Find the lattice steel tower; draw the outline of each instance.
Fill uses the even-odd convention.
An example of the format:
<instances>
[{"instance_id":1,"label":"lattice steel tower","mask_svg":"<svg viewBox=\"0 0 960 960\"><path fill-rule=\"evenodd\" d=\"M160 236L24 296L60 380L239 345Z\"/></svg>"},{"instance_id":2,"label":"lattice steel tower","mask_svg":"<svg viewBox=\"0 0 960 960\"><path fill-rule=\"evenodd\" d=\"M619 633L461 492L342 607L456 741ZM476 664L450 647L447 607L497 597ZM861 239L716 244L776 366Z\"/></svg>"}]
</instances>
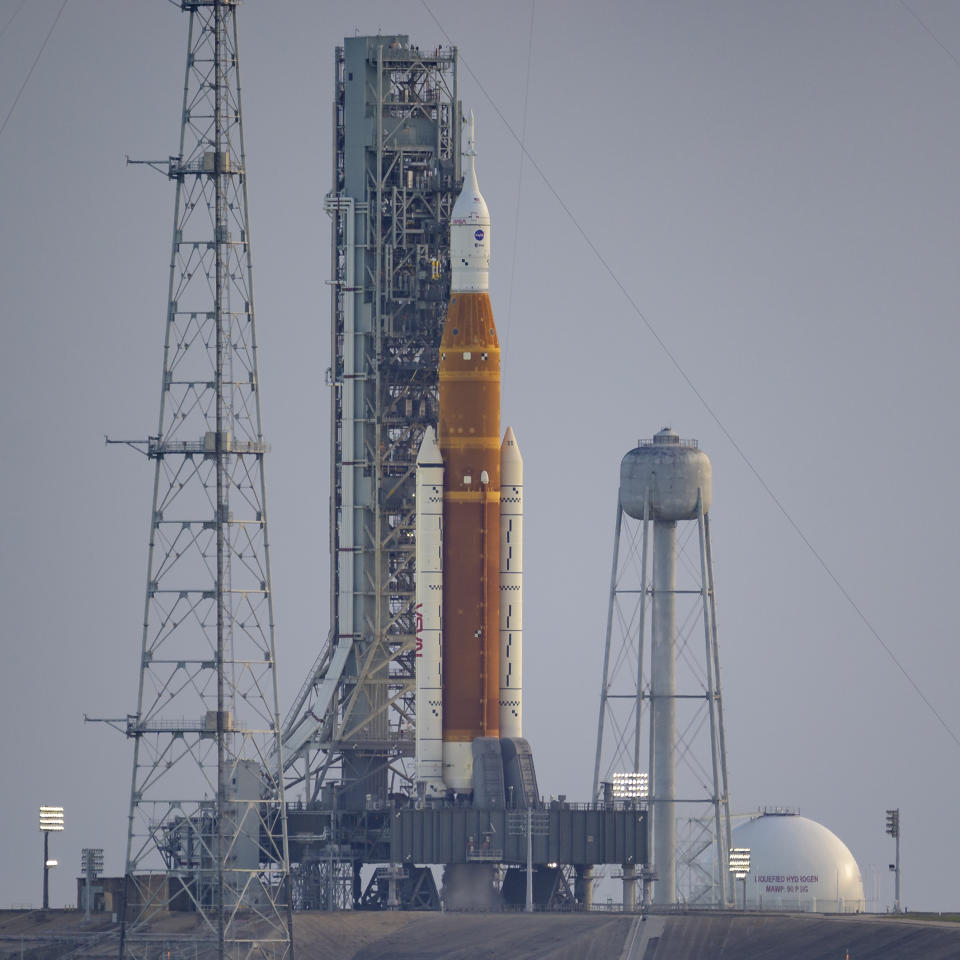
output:
<instances>
[{"instance_id":1,"label":"lattice steel tower","mask_svg":"<svg viewBox=\"0 0 960 960\"><path fill-rule=\"evenodd\" d=\"M460 116L456 48L419 49L404 36L350 37L336 53L335 76L333 186L326 203L332 220L331 429L331 632L284 723L285 752L291 767L287 786L303 784L308 799L355 810L413 782L406 764L414 749L415 612L414 607L414 481L416 457L425 426L436 423L438 347L449 294L449 220L460 186Z\"/></svg>"},{"instance_id":2,"label":"lattice steel tower","mask_svg":"<svg viewBox=\"0 0 960 960\"><path fill-rule=\"evenodd\" d=\"M155 468L138 704L126 725L134 750L120 956L145 956L157 947L141 937L141 923L160 907L196 911L202 918L200 932L190 934L191 951L203 956L292 956L288 853L283 784L279 763L279 720L264 475L265 444L262 430L237 45L236 0L182 0L179 5L190 17L179 154L161 166L175 184L175 207L158 434L142 446Z\"/></svg>"}]
</instances>

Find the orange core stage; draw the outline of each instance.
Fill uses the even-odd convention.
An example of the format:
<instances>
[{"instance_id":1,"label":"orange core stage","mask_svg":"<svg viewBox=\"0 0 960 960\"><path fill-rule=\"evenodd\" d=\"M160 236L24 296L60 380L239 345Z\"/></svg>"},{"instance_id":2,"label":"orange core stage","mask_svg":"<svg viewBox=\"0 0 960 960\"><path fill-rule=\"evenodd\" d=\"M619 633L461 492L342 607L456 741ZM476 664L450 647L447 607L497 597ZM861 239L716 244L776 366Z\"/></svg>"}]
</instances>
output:
<instances>
[{"instance_id":1,"label":"orange core stage","mask_svg":"<svg viewBox=\"0 0 960 960\"><path fill-rule=\"evenodd\" d=\"M443 506L443 665L443 741L471 743L477 737L499 737L500 477L500 348L487 292L456 292L451 298L440 345L438 443L445 467Z\"/></svg>"}]
</instances>

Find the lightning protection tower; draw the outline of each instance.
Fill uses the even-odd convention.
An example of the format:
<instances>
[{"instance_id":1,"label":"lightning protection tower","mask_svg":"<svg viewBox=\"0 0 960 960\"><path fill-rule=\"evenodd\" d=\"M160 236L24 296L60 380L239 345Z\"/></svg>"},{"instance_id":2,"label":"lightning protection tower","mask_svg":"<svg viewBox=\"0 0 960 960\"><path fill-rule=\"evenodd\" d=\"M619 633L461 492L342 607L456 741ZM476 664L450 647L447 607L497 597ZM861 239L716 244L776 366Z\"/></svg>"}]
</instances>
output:
<instances>
[{"instance_id":1,"label":"lightning protection tower","mask_svg":"<svg viewBox=\"0 0 960 960\"><path fill-rule=\"evenodd\" d=\"M141 446L155 467L138 703L126 729L134 745L120 956L155 956L157 946L141 936L142 924L161 909L195 911L200 929L188 935L192 955L283 958L292 955L287 836L280 754L276 667L264 476L265 444L262 431L237 43L236 0L181 0L179 7L190 15L179 153L161 168L175 184L175 205L158 434Z\"/></svg>"},{"instance_id":2,"label":"lightning protection tower","mask_svg":"<svg viewBox=\"0 0 960 960\"><path fill-rule=\"evenodd\" d=\"M594 798L602 799L603 787L617 773L648 773L653 860L645 869L645 899L652 878L656 904L678 902L678 867L686 870L684 899L723 906L733 903L732 882L727 867L731 838L713 570L709 520L712 478L710 461L694 441L684 441L667 427L626 454L621 465L593 784ZM690 827L683 850L677 843L677 819Z\"/></svg>"}]
</instances>

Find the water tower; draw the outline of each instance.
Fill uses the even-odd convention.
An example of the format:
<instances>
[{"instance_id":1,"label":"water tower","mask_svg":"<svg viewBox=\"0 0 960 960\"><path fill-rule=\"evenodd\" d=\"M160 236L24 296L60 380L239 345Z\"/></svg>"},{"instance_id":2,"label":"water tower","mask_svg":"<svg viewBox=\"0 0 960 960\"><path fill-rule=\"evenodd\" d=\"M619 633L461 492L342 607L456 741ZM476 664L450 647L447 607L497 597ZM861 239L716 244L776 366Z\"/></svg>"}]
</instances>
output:
<instances>
[{"instance_id":1,"label":"water tower","mask_svg":"<svg viewBox=\"0 0 960 960\"><path fill-rule=\"evenodd\" d=\"M712 491L711 463L694 441L683 440L668 427L649 440L640 441L621 462L594 774L594 795L598 800L616 772L648 773L652 861L641 874L652 883L654 903L698 902L728 907L733 901L732 883L726 868L731 836L709 516ZM644 883L644 898L649 899L649 882ZM678 823L683 840L678 844Z\"/></svg>"}]
</instances>

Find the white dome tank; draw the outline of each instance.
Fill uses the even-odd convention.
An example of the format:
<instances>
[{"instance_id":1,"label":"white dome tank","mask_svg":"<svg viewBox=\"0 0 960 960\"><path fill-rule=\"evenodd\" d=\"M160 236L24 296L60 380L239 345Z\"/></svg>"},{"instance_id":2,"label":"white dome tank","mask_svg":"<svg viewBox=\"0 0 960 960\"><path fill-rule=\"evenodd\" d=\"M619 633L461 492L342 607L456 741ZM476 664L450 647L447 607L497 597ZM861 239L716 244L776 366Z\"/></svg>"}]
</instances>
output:
<instances>
[{"instance_id":1,"label":"white dome tank","mask_svg":"<svg viewBox=\"0 0 960 960\"><path fill-rule=\"evenodd\" d=\"M621 462L619 495L622 508L633 519L642 519L648 488L650 492L651 519L666 521L696 520L698 492L702 498L704 514L709 511L712 494L712 471L709 457L697 448L696 440L682 440L670 427L664 427L652 440L640 442L638 446L626 454Z\"/></svg>"},{"instance_id":2,"label":"white dome tank","mask_svg":"<svg viewBox=\"0 0 960 960\"><path fill-rule=\"evenodd\" d=\"M857 863L847 846L828 828L806 817L778 811L764 813L733 830L733 847L750 849L750 871L746 878L746 909L781 911L802 911L828 913L856 913L866 909L861 872ZM742 881L736 881L738 904L742 902Z\"/></svg>"}]
</instances>

